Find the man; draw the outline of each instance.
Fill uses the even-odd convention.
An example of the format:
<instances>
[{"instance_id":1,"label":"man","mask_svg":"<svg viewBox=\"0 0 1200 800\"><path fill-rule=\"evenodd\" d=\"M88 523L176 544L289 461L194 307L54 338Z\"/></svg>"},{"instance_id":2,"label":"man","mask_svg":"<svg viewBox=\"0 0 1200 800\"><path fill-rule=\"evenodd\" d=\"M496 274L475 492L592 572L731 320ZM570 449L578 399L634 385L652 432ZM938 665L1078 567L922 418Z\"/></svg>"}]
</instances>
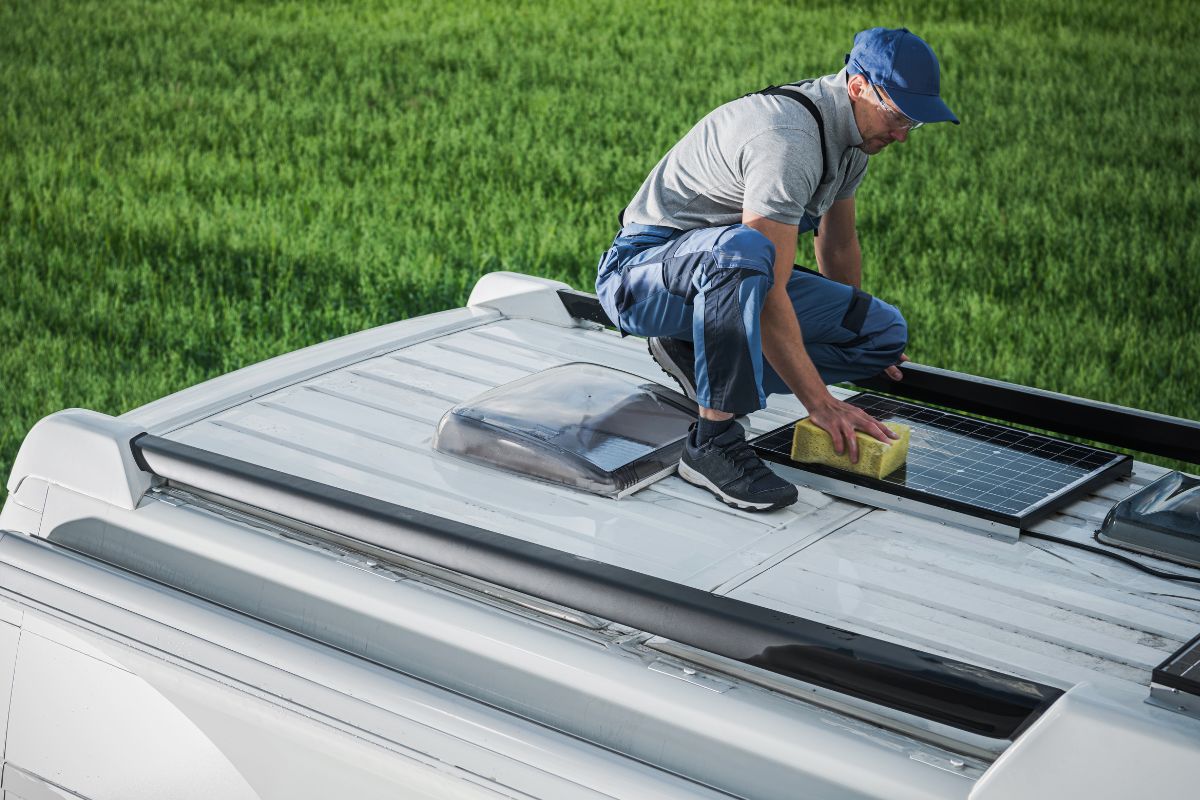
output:
<instances>
[{"instance_id":1,"label":"man","mask_svg":"<svg viewBox=\"0 0 1200 800\"><path fill-rule=\"evenodd\" d=\"M803 403L814 423L829 433L836 451L857 460L856 429L886 441L892 432L862 410L833 398L825 385L885 373L898 381L907 341L907 324L895 308L861 291L861 254L856 234L854 194L867 169L868 157L906 139L913 128L928 122L959 121L939 97L940 70L936 56L925 42L905 29L874 28L858 33L842 72L746 96L719 107L699 122L655 167L622 215L622 228L599 263L596 287L603 308L624 332L648 337L651 354L699 405L699 417L688 438L678 471L684 479L706 488L732 507L755 511L778 509L797 500L797 488L774 474L753 452L733 418L763 408L767 394L791 391ZM798 234L812 230L819 273L793 267Z\"/></svg>"}]
</instances>

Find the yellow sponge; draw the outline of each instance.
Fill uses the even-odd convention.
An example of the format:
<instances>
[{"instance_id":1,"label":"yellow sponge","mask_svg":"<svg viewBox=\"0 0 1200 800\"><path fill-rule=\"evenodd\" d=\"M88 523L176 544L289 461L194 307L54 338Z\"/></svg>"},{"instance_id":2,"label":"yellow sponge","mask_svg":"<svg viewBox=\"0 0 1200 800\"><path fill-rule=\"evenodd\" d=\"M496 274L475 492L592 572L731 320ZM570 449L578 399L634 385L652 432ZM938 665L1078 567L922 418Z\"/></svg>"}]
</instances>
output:
<instances>
[{"instance_id":1,"label":"yellow sponge","mask_svg":"<svg viewBox=\"0 0 1200 800\"><path fill-rule=\"evenodd\" d=\"M841 456L836 454L829 434L815 425L807 418L795 424L791 456L794 461L806 463L820 463L858 474L879 478L884 477L905 464L911 432L910 426L897 423L883 422L885 426L901 436L887 444L864 432L856 431L858 451L858 462L851 465L847 449Z\"/></svg>"}]
</instances>

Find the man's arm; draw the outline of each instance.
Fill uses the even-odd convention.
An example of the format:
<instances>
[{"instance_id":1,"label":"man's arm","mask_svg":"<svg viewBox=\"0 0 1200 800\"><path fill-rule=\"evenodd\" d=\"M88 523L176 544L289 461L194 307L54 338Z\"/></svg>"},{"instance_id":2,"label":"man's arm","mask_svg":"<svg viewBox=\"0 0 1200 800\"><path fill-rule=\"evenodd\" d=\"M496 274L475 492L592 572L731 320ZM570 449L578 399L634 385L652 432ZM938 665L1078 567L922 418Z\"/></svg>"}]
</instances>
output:
<instances>
[{"instance_id":1,"label":"man's arm","mask_svg":"<svg viewBox=\"0 0 1200 800\"><path fill-rule=\"evenodd\" d=\"M862 257L856 230L855 205L854 197L836 201L821 219L819 234L814 239L815 256L820 272L828 278L861 289L861 273Z\"/></svg>"},{"instance_id":2,"label":"man's arm","mask_svg":"<svg viewBox=\"0 0 1200 800\"><path fill-rule=\"evenodd\" d=\"M862 255L857 235L854 197L836 201L830 209L822 218L818 235L814 239L814 252L821 273L830 279L861 289ZM892 381L901 381L904 375L897 365L887 367L884 371ZM900 362L909 361L907 355L901 353Z\"/></svg>"},{"instance_id":3,"label":"man's arm","mask_svg":"<svg viewBox=\"0 0 1200 800\"><path fill-rule=\"evenodd\" d=\"M798 320L787 293L787 285L793 269L797 244L798 226L777 222L748 211L743 211L743 223L765 235L775 245L774 283L766 298L761 316L762 350L767 360L807 409L814 424L828 432L837 453L848 450L851 462L857 462L857 443L853 431L861 430L882 441L897 437L891 431L859 408L836 399L830 394L805 349Z\"/></svg>"}]
</instances>

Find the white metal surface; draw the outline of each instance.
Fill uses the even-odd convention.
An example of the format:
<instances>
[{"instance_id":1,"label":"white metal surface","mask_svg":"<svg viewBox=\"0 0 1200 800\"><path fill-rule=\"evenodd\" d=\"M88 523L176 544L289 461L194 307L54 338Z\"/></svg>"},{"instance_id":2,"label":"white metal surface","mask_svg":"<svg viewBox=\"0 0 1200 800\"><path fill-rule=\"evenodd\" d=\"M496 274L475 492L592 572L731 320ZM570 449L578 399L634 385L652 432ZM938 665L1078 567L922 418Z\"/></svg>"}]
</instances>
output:
<instances>
[{"instance_id":1,"label":"white metal surface","mask_svg":"<svg viewBox=\"0 0 1200 800\"><path fill-rule=\"evenodd\" d=\"M138 772L136 753L162 745L164 764L178 752L193 752L206 769L191 788L221 786L207 796L286 798L411 796L560 798L629 797L1012 798L1119 797L1185 790L1200 749L1200 722L1145 704L1150 669L1200 630L1200 591L1073 548L1024 535L1016 544L989 540L956 527L802 490L799 504L759 516L735 511L675 476L613 501L511 476L438 454L429 447L434 427L447 408L498 384L568 361L596 362L669 384L638 340L561 319L555 283L502 274L480 284L470 307L390 325L272 359L113 418L61 416L32 438L14 474L0 541L0 697L8 732L2 787L29 800L88 788L87 797L181 797L151 771L96 777L96 770ZM139 430L530 541L1072 690L1008 750L964 746L962 758L871 718L871 708L804 703L805 686L777 688L732 665L596 620L513 598L480 595L475 584L386 564L180 492L158 490L118 452L121 438ZM1034 527L1036 531L1085 544L1111 504L1163 472L1139 463L1132 478L1110 483ZM804 413L794 398L778 398L745 421L752 434L775 428ZM106 731L113 741L76 756ZM137 748L148 724L161 734Z\"/></svg>"},{"instance_id":2,"label":"white metal surface","mask_svg":"<svg viewBox=\"0 0 1200 800\"><path fill-rule=\"evenodd\" d=\"M102 648L112 660L80 672L81 692L93 685L125 700L131 724L146 724L139 695L127 686L111 685L113 662L170 695L208 694L213 714L235 715L244 721L230 732L208 726L201 701L183 706L191 725L200 728L249 777L244 763L267 757L260 742L289 725L282 710L259 709L252 695L359 735L426 764L460 765L457 780L495 786L464 773L483 775L526 796L551 798L715 796L693 781L721 786L739 796L788 799L798 792L827 798L964 798L970 782L912 755L932 751L791 701L751 687L720 693L651 668L658 661L599 638L581 636L408 580L387 580L314 551L243 530L255 542L245 553L245 569L277 586L298 586L288 571L303 572L313 598L309 629L294 617L291 623L312 636L338 625L367 652L368 661L161 587L25 536L0 537L0 593L42 598L35 612L90 621L97 629L89 646ZM34 750L13 749L12 760L35 759L53 728L80 723L75 702L64 707L47 706L40 721L14 714L14 722L27 726L17 737ZM190 662L243 694L240 700L221 699L189 677L146 670L155 657ZM165 541L191 534L195 543L217 537L222 523L173 520L163 507L157 528ZM160 719L159 737L188 753L192 728ZM262 798L328 797L328 787L297 794L278 792L270 783L254 785ZM52 687L24 684L19 674L14 691L34 702ZM208 570L217 599L244 606L233 594L222 594L217 570ZM271 622L289 597L274 605L265 599L257 613ZM410 671L461 691L454 694L403 675ZM540 721L539 725L494 708L517 701L522 716ZM320 599L332 593L345 604L345 614L328 602L321 618ZM89 718L91 736L106 724L108 713ZM75 771L83 767L62 750L50 763L65 759ZM643 762L672 769L692 779L678 779ZM245 724L267 713L275 723ZM403 765L392 768L392 781L404 778ZM218 558L225 548L218 542L209 557ZM856 769L863 763L876 764L878 772ZM158 796L131 790L127 798ZM585 734L609 749L576 738ZM564 739L554 728L575 733Z\"/></svg>"},{"instance_id":3,"label":"white metal surface","mask_svg":"<svg viewBox=\"0 0 1200 800\"><path fill-rule=\"evenodd\" d=\"M1019 800L1025 798L1183 798L1196 797L1196 776L1200 774L1200 721L1143 703L1141 691L1102 692L1085 682L1072 689L995 763L971 791L970 800Z\"/></svg>"},{"instance_id":4,"label":"white metal surface","mask_svg":"<svg viewBox=\"0 0 1200 800\"><path fill-rule=\"evenodd\" d=\"M70 409L50 415L38 422L26 437L16 457L7 485L9 490L20 498L18 504L33 508L46 483L69 486L76 492L93 497L120 508L133 509L151 483L150 476L137 467L127 442L143 430L134 424L117 420L107 415L83 409ZM31 478L38 482L33 492L21 490L22 484Z\"/></svg>"},{"instance_id":5,"label":"white metal surface","mask_svg":"<svg viewBox=\"0 0 1200 800\"><path fill-rule=\"evenodd\" d=\"M834 532L802 552L730 591L733 597L910 644L929 651L1034 678L1064 688L1082 680L1148 685L1150 670L1200 630L1200 591L1142 574L1096 556L1029 538L1015 544L996 542L893 512L875 511Z\"/></svg>"},{"instance_id":6,"label":"white metal surface","mask_svg":"<svg viewBox=\"0 0 1200 800\"><path fill-rule=\"evenodd\" d=\"M402 347L409 343L437 337L441 331L461 329L476 322L485 322L499 317L498 312L484 308L462 308L436 313L359 332L279 356L215 378L135 409L122 417L153 433L170 430L180 423L194 420L237 403L246 401L298 381Z\"/></svg>"},{"instance_id":7,"label":"white metal surface","mask_svg":"<svg viewBox=\"0 0 1200 800\"><path fill-rule=\"evenodd\" d=\"M468 308L491 308L510 318L532 319L562 327L578 327L582 323L570 316L556 293L561 289L572 289L567 283L502 271L485 274L475 285L467 303Z\"/></svg>"},{"instance_id":8,"label":"white metal surface","mask_svg":"<svg viewBox=\"0 0 1200 800\"><path fill-rule=\"evenodd\" d=\"M1031 538L1014 544L967 534L962 529L894 512L871 512L857 504L806 490L792 508L757 516L733 510L675 476L617 502L518 478L437 454L429 445L435 424L449 407L493 386L560 363L587 359L667 382L640 341L605 331L563 328L527 320L498 320L458 331L303 381L170 432L179 441L566 551L972 661L1066 687L1081 679L1144 682L1149 669L1200 628L1200 590L1135 572L1126 566ZM1162 472L1140 463L1133 478L1115 482L1034 527L1058 535L1070 529L1083 540L1112 501ZM770 408L749 417L751 432L771 429L804 412L793 397L771 397Z\"/></svg>"},{"instance_id":9,"label":"white metal surface","mask_svg":"<svg viewBox=\"0 0 1200 800\"><path fill-rule=\"evenodd\" d=\"M26 630L22 633L15 674L18 687L9 710L11 737L5 759L59 786L89 786L89 796L97 800L168 796L186 800L208 800L214 796L234 800L255 800L256 795L214 743L189 724L180 710L133 672L95 663L91 657ZM137 769L116 769L112 766L128 762L128 752L138 752Z\"/></svg>"},{"instance_id":10,"label":"white metal surface","mask_svg":"<svg viewBox=\"0 0 1200 800\"><path fill-rule=\"evenodd\" d=\"M430 442L436 423L448 408L495 385L552 365L591 358L649 378L663 377L638 343L601 333L518 320L508 320L451 334L308 380L167 434L179 441L386 500L401 498L404 505L530 541L708 589L858 511L857 506L809 492L793 508L765 515L748 515L729 508L679 478L669 478L625 499L613 501L507 475L433 452ZM508 345L501 357L495 352L497 344Z\"/></svg>"},{"instance_id":11,"label":"white metal surface","mask_svg":"<svg viewBox=\"0 0 1200 800\"><path fill-rule=\"evenodd\" d=\"M12 684L17 652L17 647L20 637L21 630L19 626L6 622L0 622L0 708L8 709L10 705ZM8 717L7 713L0 717L0 741L4 741L7 735Z\"/></svg>"},{"instance_id":12,"label":"white metal surface","mask_svg":"<svg viewBox=\"0 0 1200 800\"><path fill-rule=\"evenodd\" d=\"M0 512L0 530L11 530L34 534L38 532L50 484L42 478L28 476L21 479L16 492L10 492Z\"/></svg>"}]
</instances>

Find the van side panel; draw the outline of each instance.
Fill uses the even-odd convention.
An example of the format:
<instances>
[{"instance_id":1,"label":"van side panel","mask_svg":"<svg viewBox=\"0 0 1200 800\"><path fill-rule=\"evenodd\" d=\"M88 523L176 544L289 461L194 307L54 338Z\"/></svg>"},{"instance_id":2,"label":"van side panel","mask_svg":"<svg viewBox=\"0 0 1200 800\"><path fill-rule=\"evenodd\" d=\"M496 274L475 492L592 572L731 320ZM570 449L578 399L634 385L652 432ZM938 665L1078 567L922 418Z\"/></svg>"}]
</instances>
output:
<instances>
[{"instance_id":1,"label":"van side panel","mask_svg":"<svg viewBox=\"0 0 1200 800\"><path fill-rule=\"evenodd\" d=\"M400 788L414 800L473 800L498 797L493 791L405 758L262 699L147 654L104 646L109 655L120 653L125 665L65 645L53 639L72 641L84 632L38 618L36 632L22 631L17 656L7 756L10 766L4 788L23 792L44 782L93 800L302 800L349 796L361 800L392 800ZM84 633L88 651L103 643Z\"/></svg>"},{"instance_id":2,"label":"van side panel","mask_svg":"<svg viewBox=\"0 0 1200 800\"><path fill-rule=\"evenodd\" d=\"M11 691L20 633L19 627L4 621L0 621L0 755L6 755L3 749L7 738L8 728Z\"/></svg>"},{"instance_id":3,"label":"van side panel","mask_svg":"<svg viewBox=\"0 0 1200 800\"><path fill-rule=\"evenodd\" d=\"M20 639L11 707L6 759L19 768L95 800L132 800L169 797L185 800L206 800L217 796L231 800L257 800L258 796L220 752L188 719L137 676L26 630Z\"/></svg>"}]
</instances>

